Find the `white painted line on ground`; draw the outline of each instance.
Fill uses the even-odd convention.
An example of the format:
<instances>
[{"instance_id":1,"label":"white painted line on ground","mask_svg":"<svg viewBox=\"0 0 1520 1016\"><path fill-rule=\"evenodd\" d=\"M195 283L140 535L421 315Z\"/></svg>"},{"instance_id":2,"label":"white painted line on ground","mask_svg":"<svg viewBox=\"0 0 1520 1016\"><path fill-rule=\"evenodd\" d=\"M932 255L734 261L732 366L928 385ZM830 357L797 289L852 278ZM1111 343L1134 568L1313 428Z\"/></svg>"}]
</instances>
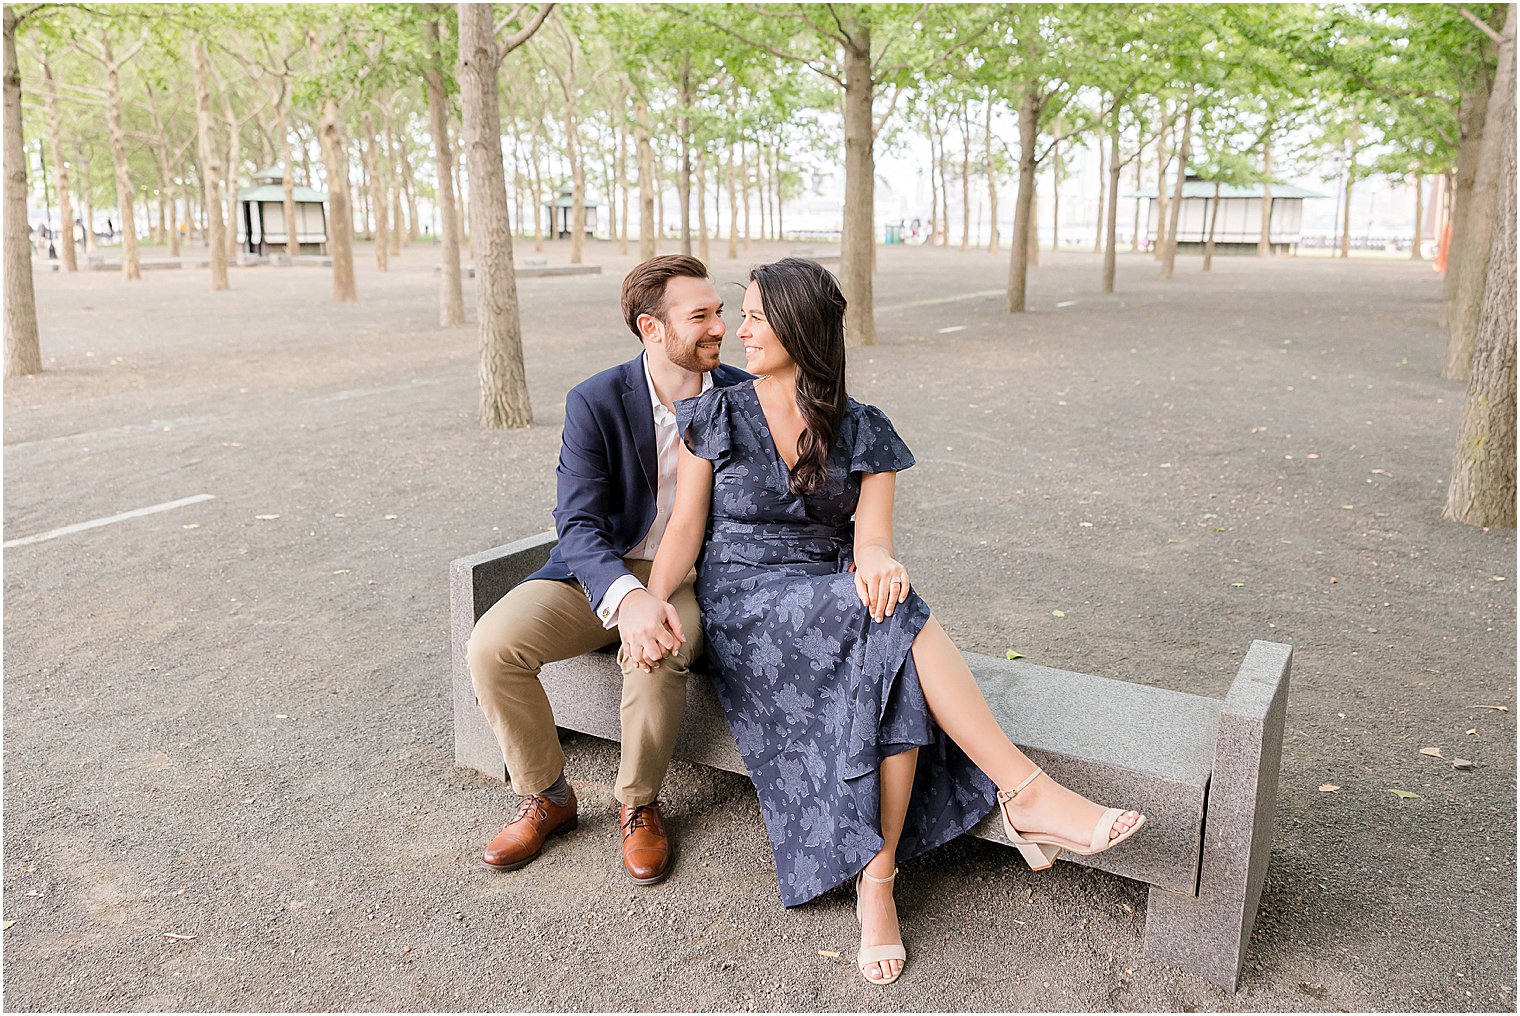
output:
<instances>
[{"instance_id":1,"label":"white painted line on ground","mask_svg":"<svg viewBox=\"0 0 1520 1016\"><path fill-rule=\"evenodd\" d=\"M214 499L215 495L199 494L174 501L132 510L112 516L75 524L27 537L6 541L1 546L7 548L36 543L79 532L101 527L129 519L166 511L204 501Z\"/></svg>"},{"instance_id":2,"label":"white painted line on ground","mask_svg":"<svg viewBox=\"0 0 1520 1016\"><path fill-rule=\"evenodd\" d=\"M965 329L968 326L958 325L938 329L937 334L948 334L958 332Z\"/></svg>"},{"instance_id":3,"label":"white painted line on ground","mask_svg":"<svg viewBox=\"0 0 1520 1016\"><path fill-rule=\"evenodd\" d=\"M363 389L349 389L323 396L306 399L306 403L321 403L345 400L406 390L418 387L443 383L446 379L438 378L436 379L415 379L406 383L379 388Z\"/></svg>"},{"instance_id":4,"label":"white painted line on ground","mask_svg":"<svg viewBox=\"0 0 1520 1016\"><path fill-rule=\"evenodd\" d=\"M144 424L136 424L88 432L82 432L8 444L4 446L7 451L65 441L79 441L138 433L161 432L187 426L227 420L229 416L201 416L162 420L154 420Z\"/></svg>"},{"instance_id":5,"label":"white painted line on ground","mask_svg":"<svg viewBox=\"0 0 1520 1016\"><path fill-rule=\"evenodd\" d=\"M1006 295L1006 290L1002 289L980 291L950 296L931 298L900 304L885 306L876 308L878 313L895 311L919 307Z\"/></svg>"},{"instance_id":6,"label":"white painted line on ground","mask_svg":"<svg viewBox=\"0 0 1520 1016\"><path fill-rule=\"evenodd\" d=\"M1075 300L1069 300L1056 303L1056 308L1063 308L1075 305L1078 302Z\"/></svg>"}]
</instances>

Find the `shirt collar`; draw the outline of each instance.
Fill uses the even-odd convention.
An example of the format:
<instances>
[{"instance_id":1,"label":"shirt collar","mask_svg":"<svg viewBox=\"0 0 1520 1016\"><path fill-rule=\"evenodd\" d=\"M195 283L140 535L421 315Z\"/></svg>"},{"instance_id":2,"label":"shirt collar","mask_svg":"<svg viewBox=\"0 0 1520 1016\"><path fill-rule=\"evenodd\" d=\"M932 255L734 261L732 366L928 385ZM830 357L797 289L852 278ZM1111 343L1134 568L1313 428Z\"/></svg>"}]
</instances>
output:
<instances>
[{"instance_id":1,"label":"shirt collar","mask_svg":"<svg viewBox=\"0 0 1520 1016\"><path fill-rule=\"evenodd\" d=\"M642 357L643 370L652 404L654 416L657 420L673 416L660 399L654 384L648 361L647 349ZM707 371L702 373L702 394L714 387L712 372Z\"/></svg>"}]
</instances>

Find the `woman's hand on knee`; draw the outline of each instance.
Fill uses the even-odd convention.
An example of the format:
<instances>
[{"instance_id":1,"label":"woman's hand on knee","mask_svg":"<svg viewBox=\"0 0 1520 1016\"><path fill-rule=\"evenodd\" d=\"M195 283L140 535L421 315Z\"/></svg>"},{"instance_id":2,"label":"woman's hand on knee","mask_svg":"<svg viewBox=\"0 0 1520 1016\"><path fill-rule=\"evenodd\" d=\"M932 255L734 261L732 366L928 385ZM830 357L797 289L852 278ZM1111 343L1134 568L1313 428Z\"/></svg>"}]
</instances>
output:
<instances>
[{"instance_id":1,"label":"woman's hand on knee","mask_svg":"<svg viewBox=\"0 0 1520 1016\"><path fill-rule=\"evenodd\" d=\"M905 601L909 588L909 580L906 568L883 549L875 547L863 548L856 558L855 583L858 594L876 622L892 615L897 605Z\"/></svg>"}]
</instances>

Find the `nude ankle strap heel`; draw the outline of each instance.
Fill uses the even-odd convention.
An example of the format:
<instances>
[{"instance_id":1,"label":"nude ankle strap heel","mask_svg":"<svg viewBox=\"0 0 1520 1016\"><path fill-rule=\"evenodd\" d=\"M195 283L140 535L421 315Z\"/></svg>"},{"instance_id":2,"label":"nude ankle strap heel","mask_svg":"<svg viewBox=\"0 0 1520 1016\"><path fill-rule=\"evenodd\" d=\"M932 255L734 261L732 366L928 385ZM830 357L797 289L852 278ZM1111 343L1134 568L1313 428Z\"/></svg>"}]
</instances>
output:
<instances>
[{"instance_id":1,"label":"nude ankle strap heel","mask_svg":"<svg viewBox=\"0 0 1520 1016\"><path fill-rule=\"evenodd\" d=\"M906 962L906 951L904 945L901 942L870 947L860 946L857 956L857 965L864 979L873 985L881 986L893 983L901 973L880 979L871 978L867 972L868 968L880 962L894 959ZM894 882L899 870L895 867L892 875L887 877L876 877L862 869L856 881L857 896L856 909L857 921L863 924L859 894L861 879L880 885Z\"/></svg>"},{"instance_id":2,"label":"nude ankle strap heel","mask_svg":"<svg viewBox=\"0 0 1520 1016\"><path fill-rule=\"evenodd\" d=\"M1081 844L1050 834L1024 835L1014 827L1009 817L1007 804L1045 771L1037 766L1034 771L1010 791L999 791L997 797L1005 833L1033 871L1042 871L1051 867L1063 849L1084 856L1101 853L1125 841L1142 827L1146 820L1143 814L1137 813L1137 819L1130 828L1118 837L1109 838L1115 823L1126 811L1115 808L1106 808L1092 831L1088 843Z\"/></svg>"}]
</instances>

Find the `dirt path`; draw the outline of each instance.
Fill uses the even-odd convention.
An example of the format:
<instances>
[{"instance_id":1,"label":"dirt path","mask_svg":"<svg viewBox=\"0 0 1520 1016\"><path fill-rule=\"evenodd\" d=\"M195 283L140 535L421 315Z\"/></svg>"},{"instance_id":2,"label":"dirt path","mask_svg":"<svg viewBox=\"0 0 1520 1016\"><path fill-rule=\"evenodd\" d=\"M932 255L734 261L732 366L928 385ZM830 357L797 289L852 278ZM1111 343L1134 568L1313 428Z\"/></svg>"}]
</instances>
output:
<instances>
[{"instance_id":1,"label":"dirt path","mask_svg":"<svg viewBox=\"0 0 1520 1016\"><path fill-rule=\"evenodd\" d=\"M582 829L515 876L484 872L474 858L513 807L505 788L451 766L446 570L450 559L549 528L562 398L570 384L637 351L618 320L616 289L631 260L593 245L604 275L523 281L528 366L538 427L510 434L477 429L474 328L437 329L431 252L409 249L385 278L360 251L360 305L334 306L323 269L234 270L231 293L209 294L204 271L38 277L47 374L5 385L5 540L206 493L213 499L5 551L5 596L5 977L7 1009L995 1009L1514 1010L1515 930L1515 532L1478 531L1440 519L1464 386L1439 379L1438 277L1425 265L1222 258L1208 277L1188 258L1166 285L1143 256L1120 259L1120 296L1095 296L1099 264L1086 255L1041 255L1030 314L1012 320L999 309L1005 262L980 254L883 247L877 285L881 346L851 356L851 394L887 409L921 463L900 479L900 550L937 614L962 647L1218 697L1253 637L1293 643L1295 659L1273 854L1244 987L1236 997L1142 959L1144 888L1072 865L1032 876L1011 850L962 841L906 866L899 891L911 966L892 990L871 990L849 961L857 940L847 892L784 912L752 790L745 779L676 763L665 788L681 866L662 888L636 891L621 878L611 789L615 748L573 737L570 775L582 797ZM1466 773L1418 752L1430 745L1478 764ZM719 278L740 280L746 263L718 263Z\"/></svg>"}]
</instances>

